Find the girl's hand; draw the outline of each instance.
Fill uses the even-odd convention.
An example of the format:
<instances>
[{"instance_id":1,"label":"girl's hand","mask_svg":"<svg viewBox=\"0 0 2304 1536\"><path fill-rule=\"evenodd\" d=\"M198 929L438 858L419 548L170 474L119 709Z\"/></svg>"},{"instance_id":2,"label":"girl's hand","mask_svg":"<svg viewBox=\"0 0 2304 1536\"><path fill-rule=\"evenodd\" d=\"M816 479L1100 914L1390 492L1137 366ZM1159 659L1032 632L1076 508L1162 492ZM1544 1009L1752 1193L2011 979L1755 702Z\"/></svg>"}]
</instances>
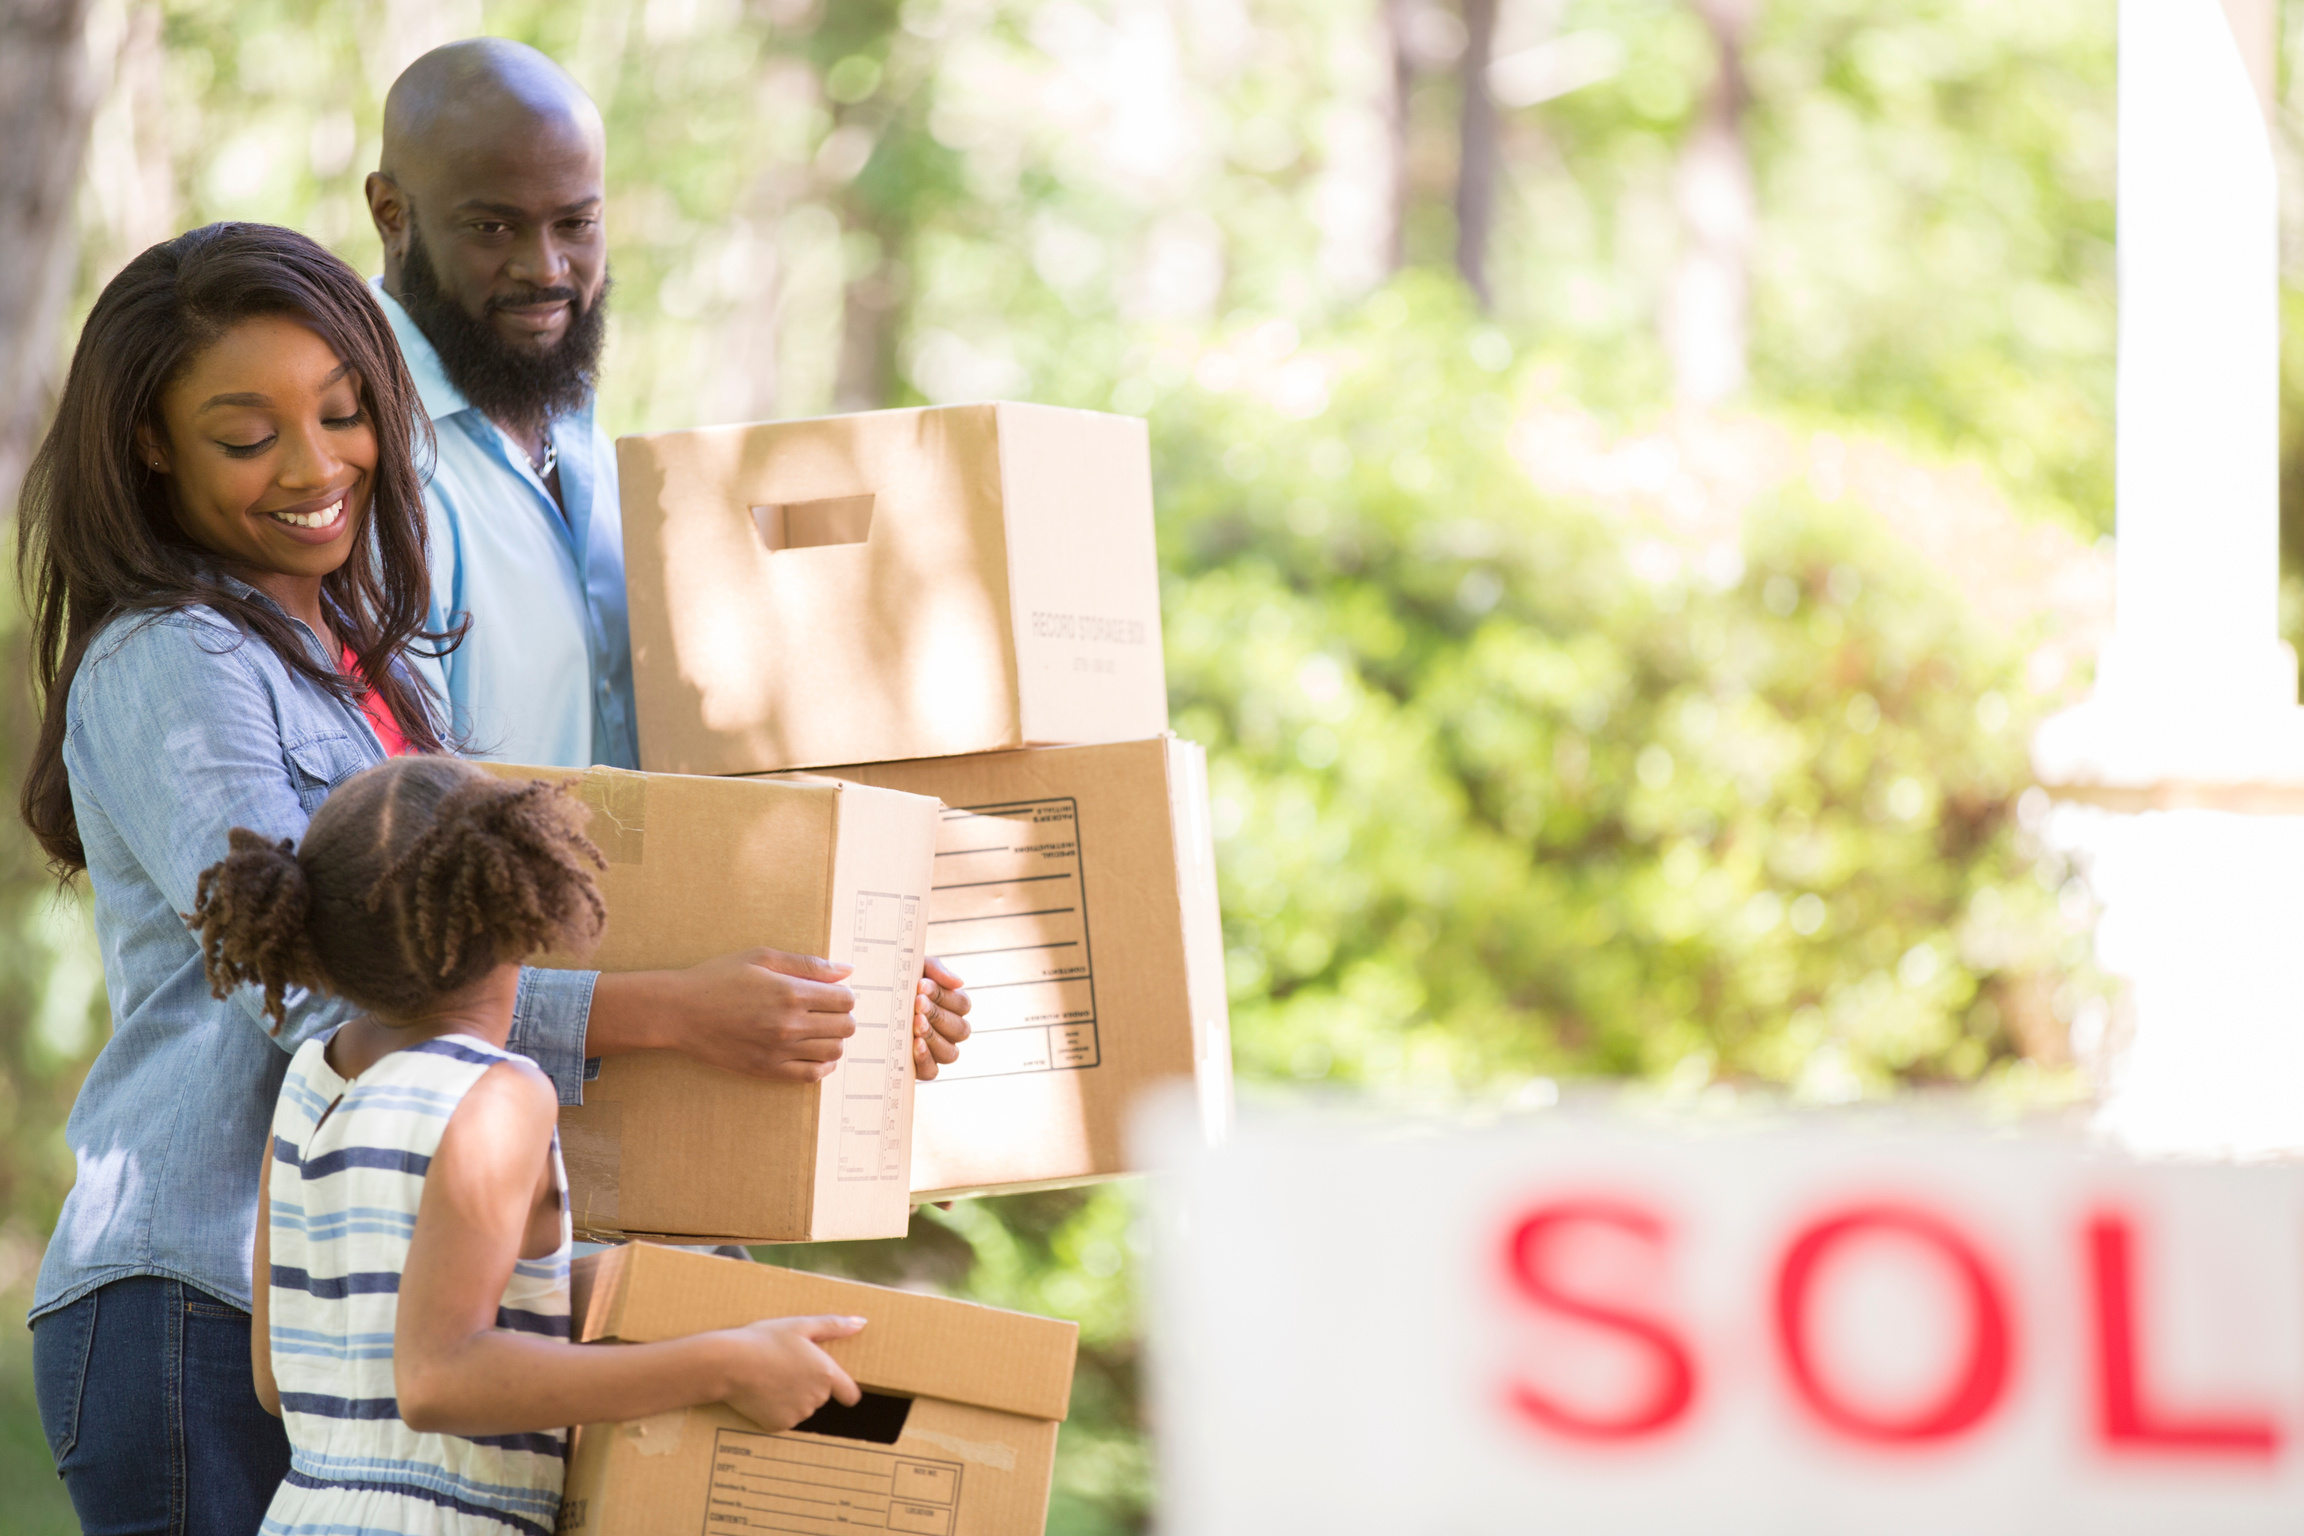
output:
<instances>
[{"instance_id":1,"label":"girl's hand","mask_svg":"<svg viewBox=\"0 0 2304 1536\"><path fill-rule=\"evenodd\" d=\"M822 1341L853 1336L866 1325L862 1317L804 1316L764 1320L722 1332L730 1383L724 1402L769 1432L781 1432L803 1421L833 1398L851 1407L861 1399L856 1383L819 1345Z\"/></svg>"}]
</instances>

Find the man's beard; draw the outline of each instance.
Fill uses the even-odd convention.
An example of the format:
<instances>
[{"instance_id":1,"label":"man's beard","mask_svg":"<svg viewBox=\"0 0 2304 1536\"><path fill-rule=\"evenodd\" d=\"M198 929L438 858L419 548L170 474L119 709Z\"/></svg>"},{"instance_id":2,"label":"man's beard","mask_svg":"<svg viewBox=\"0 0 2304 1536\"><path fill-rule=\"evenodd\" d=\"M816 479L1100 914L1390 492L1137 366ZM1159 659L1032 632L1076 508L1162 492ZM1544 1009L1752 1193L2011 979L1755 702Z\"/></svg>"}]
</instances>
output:
<instances>
[{"instance_id":1,"label":"man's beard","mask_svg":"<svg viewBox=\"0 0 2304 1536\"><path fill-rule=\"evenodd\" d=\"M510 423L541 423L583 407L592 398L605 337L606 300L612 283L604 277L599 294L587 307L574 287L558 286L490 296L483 317L476 318L442 288L419 231L412 227L398 299L436 350L447 377L472 405L491 418ZM505 341L486 316L501 308L562 300L571 304L571 324L556 344L540 352Z\"/></svg>"}]
</instances>

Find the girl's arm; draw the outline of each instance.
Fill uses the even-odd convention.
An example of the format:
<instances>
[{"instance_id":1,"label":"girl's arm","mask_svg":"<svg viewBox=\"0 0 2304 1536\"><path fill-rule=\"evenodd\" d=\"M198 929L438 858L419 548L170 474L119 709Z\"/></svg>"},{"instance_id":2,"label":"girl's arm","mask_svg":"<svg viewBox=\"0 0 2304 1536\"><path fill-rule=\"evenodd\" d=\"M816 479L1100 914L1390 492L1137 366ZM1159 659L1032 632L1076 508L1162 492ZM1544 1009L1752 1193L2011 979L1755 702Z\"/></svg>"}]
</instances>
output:
<instances>
[{"instance_id":1,"label":"girl's arm","mask_svg":"<svg viewBox=\"0 0 2304 1536\"><path fill-rule=\"evenodd\" d=\"M282 1416L279 1395L269 1353L269 1210L268 1187L273 1155L268 1144L260 1176L252 1265L251 1358L256 1394L262 1406L275 1417Z\"/></svg>"},{"instance_id":2,"label":"girl's arm","mask_svg":"<svg viewBox=\"0 0 2304 1536\"><path fill-rule=\"evenodd\" d=\"M863 1318L790 1317L659 1343L606 1347L584 1346L496 1327L499 1302L550 1172L549 1144L558 1106L549 1081L531 1065L516 1061L495 1065L470 1089L445 1130L429 1169L399 1291L394 1350L395 1382L402 1419L411 1429L471 1436L529 1432L591 1422L637 1418L704 1403L725 1402L769 1430L789 1429L834 1397L850 1405L860 1398L854 1382L817 1344L858 1332Z\"/></svg>"}]
</instances>

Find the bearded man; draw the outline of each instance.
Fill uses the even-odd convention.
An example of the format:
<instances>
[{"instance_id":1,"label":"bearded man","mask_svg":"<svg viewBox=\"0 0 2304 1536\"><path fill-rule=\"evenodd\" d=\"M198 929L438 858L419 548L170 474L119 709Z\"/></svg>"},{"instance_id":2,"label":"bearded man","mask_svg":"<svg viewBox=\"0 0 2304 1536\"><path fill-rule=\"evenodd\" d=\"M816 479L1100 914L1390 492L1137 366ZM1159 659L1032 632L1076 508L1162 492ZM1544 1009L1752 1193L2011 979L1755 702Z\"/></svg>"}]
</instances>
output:
<instances>
[{"instance_id":1,"label":"bearded man","mask_svg":"<svg viewBox=\"0 0 2304 1536\"><path fill-rule=\"evenodd\" d=\"M501 39L474 39L428 52L398 78L387 96L381 165L365 187L385 258L378 289L439 439L431 485L435 629L468 615L470 630L443 663L453 727L475 755L537 765L638 767L613 446L592 415L610 286L604 220L604 129L596 107L578 85L541 53Z\"/></svg>"},{"instance_id":2,"label":"bearded man","mask_svg":"<svg viewBox=\"0 0 2304 1536\"><path fill-rule=\"evenodd\" d=\"M454 733L472 755L541 766L638 765L617 475L613 447L593 412L610 280L604 217L605 127L590 96L550 58L519 43L484 37L441 46L413 62L387 93L380 167L365 186L385 256L377 288L437 437L437 462L427 490L433 558L432 630L467 627L440 667ZM657 1008L648 1020L630 1017L614 984L601 985L584 1041L520 1042L561 1086L563 1103L579 1102L574 1058L668 1046L715 1064L772 1076L799 1050L823 1060L821 1043L793 1045L781 1025L798 1005L844 1016L847 1007L812 991L846 974L818 959L754 951L700 968L710 983L683 1021ZM970 1003L958 977L930 958L916 1003L914 1067L923 1079L956 1057Z\"/></svg>"}]
</instances>

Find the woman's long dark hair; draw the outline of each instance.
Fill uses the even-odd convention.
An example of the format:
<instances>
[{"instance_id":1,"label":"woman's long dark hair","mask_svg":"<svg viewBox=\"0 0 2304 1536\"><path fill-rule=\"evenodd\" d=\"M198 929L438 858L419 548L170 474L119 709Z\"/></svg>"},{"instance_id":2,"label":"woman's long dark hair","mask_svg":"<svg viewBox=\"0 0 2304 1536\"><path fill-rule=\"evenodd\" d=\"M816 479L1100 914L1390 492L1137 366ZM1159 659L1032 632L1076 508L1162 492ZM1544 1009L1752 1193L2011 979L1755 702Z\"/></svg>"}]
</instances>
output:
<instances>
[{"instance_id":1,"label":"woman's long dark hair","mask_svg":"<svg viewBox=\"0 0 2304 1536\"><path fill-rule=\"evenodd\" d=\"M22 816L61 875L86 867L62 756L68 692L92 637L121 614L206 606L270 646L284 664L349 703L358 704L362 685L312 657L295 624L269 601L242 595L224 582L218 561L184 532L174 515L165 478L137 450L138 426L160 428L160 395L226 329L249 318L286 315L312 328L357 375L379 449L366 519L344 564L322 580L322 599L360 671L415 751L443 751L443 729L429 698L396 663L416 641L443 649L459 637L424 630L429 597L426 527L415 435L431 431L389 325L369 288L347 264L301 234L267 225L219 222L145 250L105 287L82 330L52 426L29 466L19 502L18 567L33 619L34 681L43 718L21 797Z\"/></svg>"}]
</instances>

